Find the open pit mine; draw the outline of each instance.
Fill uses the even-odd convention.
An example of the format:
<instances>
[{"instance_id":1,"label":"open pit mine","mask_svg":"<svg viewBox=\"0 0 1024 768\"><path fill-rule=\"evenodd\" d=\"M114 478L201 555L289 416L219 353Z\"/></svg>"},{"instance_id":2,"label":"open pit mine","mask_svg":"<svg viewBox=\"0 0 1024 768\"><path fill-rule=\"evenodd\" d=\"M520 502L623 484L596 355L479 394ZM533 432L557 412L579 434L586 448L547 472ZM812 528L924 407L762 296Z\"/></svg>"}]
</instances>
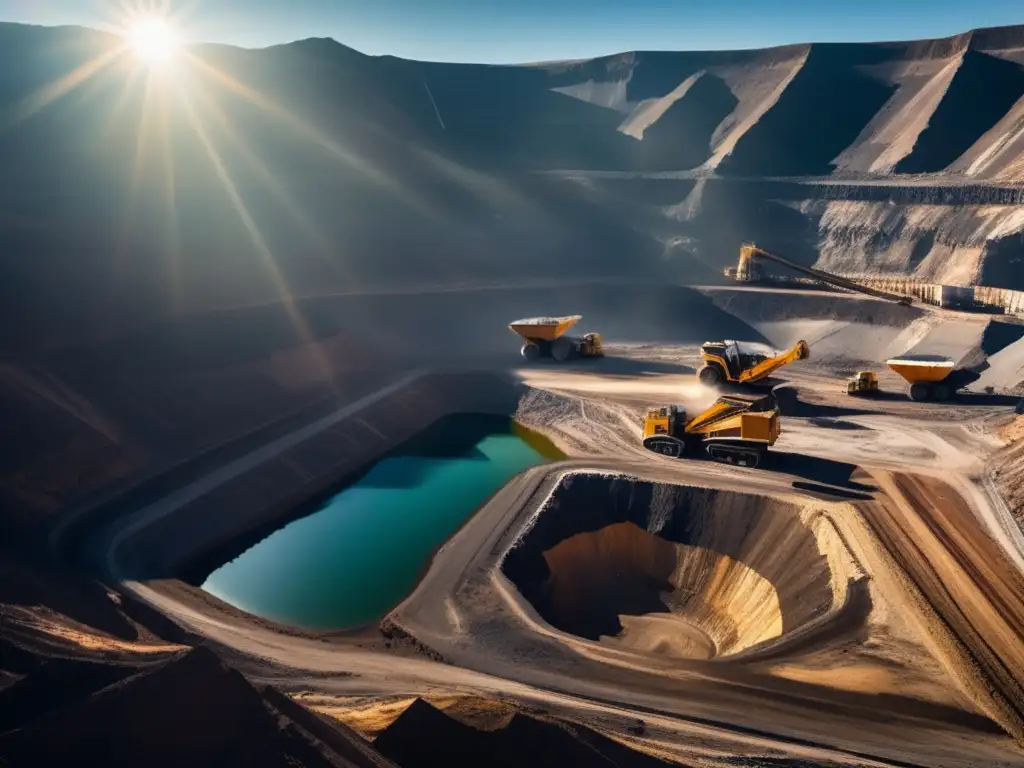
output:
<instances>
[{"instance_id":1,"label":"open pit mine","mask_svg":"<svg viewBox=\"0 0 1024 768\"><path fill-rule=\"evenodd\" d=\"M1024 380L1024 234L1024 27L982 30L940 40L703 53L643 53L514 67L435 64L364 55L327 39L256 50L195 45L210 114L164 104L165 140L140 140L147 93L104 32L0 24L0 101L13 117L0 144L0 315L0 515L0 765L446 766L993 767L1024 766Z\"/></svg>"}]
</instances>

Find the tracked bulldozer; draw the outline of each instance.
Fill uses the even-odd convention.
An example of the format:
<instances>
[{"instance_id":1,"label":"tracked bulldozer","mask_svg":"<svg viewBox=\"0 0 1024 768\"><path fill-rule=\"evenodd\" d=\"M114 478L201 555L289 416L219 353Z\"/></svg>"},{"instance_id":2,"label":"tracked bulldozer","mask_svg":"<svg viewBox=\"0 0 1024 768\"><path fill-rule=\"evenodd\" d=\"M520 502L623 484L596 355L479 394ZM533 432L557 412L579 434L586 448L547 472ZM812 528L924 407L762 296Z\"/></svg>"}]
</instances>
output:
<instances>
[{"instance_id":1,"label":"tracked bulldozer","mask_svg":"<svg viewBox=\"0 0 1024 768\"><path fill-rule=\"evenodd\" d=\"M772 394L758 396L750 395L723 395L705 411L690 419L682 406L671 405L649 410L644 420L643 433L643 446L648 450L673 458L706 453L711 459L725 463L750 467L758 467L768 449L773 446L781 433L780 411Z\"/></svg>"},{"instance_id":2,"label":"tracked bulldozer","mask_svg":"<svg viewBox=\"0 0 1024 768\"><path fill-rule=\"evenodd\" d=\"M782 367L798 360L808 359L810 353L807 341L800 340L791 349L781 352L777 352L752 343L727 340L723 341L704 342L701 349L702 366L697 373L700 383L706 386L716 388L728 383L742 385L752 384L765 380L773 373Z\"/></svg>"},{"instance_id":3,"label":"tracked bulldozer","mask_svg":"<svg viewBox=\"0 0 1024 768\"><path fill-rule=\"evenodd\" d=\"M588 358L603 357L604 353L602 337L597 333L589 333L579 337L565 336L566 332L581 319L581 314L556 317L535 317L516 320L509 324L509 328L524 340L521 350L522 357L528 360L533 360L543 357L550 357L559 362L576 357Z\"/></svg>"}]
</instances>

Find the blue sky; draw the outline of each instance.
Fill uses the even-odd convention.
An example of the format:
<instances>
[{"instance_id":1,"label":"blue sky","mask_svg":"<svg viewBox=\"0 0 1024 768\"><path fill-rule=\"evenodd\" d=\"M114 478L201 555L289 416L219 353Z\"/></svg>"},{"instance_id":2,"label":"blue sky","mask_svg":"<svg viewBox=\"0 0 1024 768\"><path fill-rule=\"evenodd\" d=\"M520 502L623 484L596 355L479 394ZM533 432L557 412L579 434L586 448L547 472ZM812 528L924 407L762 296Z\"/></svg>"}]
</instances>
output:
<instances>
[{"instance_id":1,"label":"blue sky","mask_svg":"<svg viewBox=\"0 0 1024 768\"><path fill-rule=\"evenodd\" d=\"M332 37L363 52L432 60L500 63L586 57L635 49L664 50L744 48L814 41L894 40L944 36L979 27L1024 23L1024 3L1019 0L717 0L0 0L0 20L47 24L77 24L108 27L124 6L174 6L191 39L258 47L309 37Z\"/></svg>"}]
</instances>

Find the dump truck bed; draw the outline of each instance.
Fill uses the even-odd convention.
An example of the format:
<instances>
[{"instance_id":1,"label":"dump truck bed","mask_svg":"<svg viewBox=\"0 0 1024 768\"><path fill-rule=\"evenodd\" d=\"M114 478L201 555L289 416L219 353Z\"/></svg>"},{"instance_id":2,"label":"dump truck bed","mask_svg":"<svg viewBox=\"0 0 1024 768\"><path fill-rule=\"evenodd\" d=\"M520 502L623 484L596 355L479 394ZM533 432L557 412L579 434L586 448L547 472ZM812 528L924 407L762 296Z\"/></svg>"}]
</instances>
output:
<instances>
[{"instance_id":1,"label":"dump truck bed","mask_svg":"<svg viewBox=\"0 0 1024 768\"><path fill-rule=\"evenodd\" d=\"M886 361L888 367L911 384L920 383L933 383L945 380L953 370L955 366L953 361L946 357L921 355L922 356L909 356L891 359Z\"/></svg>"},{"instance_id":2,"label":"dump truck bed","mask_svg":"<svg viewBox=\"0 0 1024 768\"><path fill-rule=\"evenodd\" d=\"M582 315L573 315L569 316L525 318L516 320L509 324L509 329L525 339L538 339L546 341L553 341L561 336L581 319Z\"/></svg>"}]
</instances>

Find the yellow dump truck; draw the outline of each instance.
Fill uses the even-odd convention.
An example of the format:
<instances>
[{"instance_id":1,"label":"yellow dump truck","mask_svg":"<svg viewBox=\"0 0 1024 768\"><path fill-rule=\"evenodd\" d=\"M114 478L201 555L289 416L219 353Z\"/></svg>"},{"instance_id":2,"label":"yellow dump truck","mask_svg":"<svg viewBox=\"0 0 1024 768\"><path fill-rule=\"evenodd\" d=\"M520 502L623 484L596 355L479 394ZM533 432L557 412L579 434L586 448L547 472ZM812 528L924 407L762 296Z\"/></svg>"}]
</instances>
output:
<instances>
[{"instance_id":1,"label":"yellow dump truck","mask_svg":"<svg viewBox=\"0 0 1024 768\"><path fill-rule=\"evenodd\" d=\"M934 355L909 355L887 360L887 366L909 383L909 395L912 400L919 401L933 400L938 401L945 401L951 398L957 391L981 377L978 373L965 369L958 369L952 359Z\"/></svg>"},{"instance_id":2,"label":"yellow dump truck","mask_svg":"<svg viewBox=\"0 0 1024 768\"><path fill-rule=\"evenodd\" d=\"M781 433L780 412L773 396L769 394L760 396L742 395L727 395L720 397L710 408L690 419L682 406L671 405L649 410L645 418L643 428L643 446L647 449L666 456L676 458L695 453L701 448L714 460L735 465L757 467L769 447L773 446Z\"/></svg>"},{"instance_id":3,"label":"yellow dump truck","mask_svg":"<svg viewBox=\"0 0 1024 768\"><path fill-rule=\"evenodd\" d=\"M597 333L589 333L579 337L566 336L565 333L581 319L581 315L525 318L511 322L508 327L525 341L520 350L524 359L533 360L542 357L550 357L558 361L563 361L573 357L602 357L604 353L602 337Z\"/></svg>"},{"instance_id":4,"label":"yellow dump truck","mask_svg":"<svg viewBox=\"0 0 1024 768\"><path fill-rule=\"evenodd\" d=\"M847 395L858 396L873 395L879 393L879 384L877 376L873 371L858 371L854 376L847 380Z\"/></svg>"},{"instance_id":5,"label":"yellow dump truck","mask_svg":"<svg viewBox=\"0 0 1024 768\"><path fill-rule=\"evenodd\" d=\"M809 347L806 341L800 340L791 349L781 352L771 350L759 344L727 340L723 341L705 342L702 346L701 351L702 365L697 374L700 383L710 387L717 387L725 383L740 384L752 384L765 379L777 370L792 362L809 358Z\"/></svg>"}]
</instances>

